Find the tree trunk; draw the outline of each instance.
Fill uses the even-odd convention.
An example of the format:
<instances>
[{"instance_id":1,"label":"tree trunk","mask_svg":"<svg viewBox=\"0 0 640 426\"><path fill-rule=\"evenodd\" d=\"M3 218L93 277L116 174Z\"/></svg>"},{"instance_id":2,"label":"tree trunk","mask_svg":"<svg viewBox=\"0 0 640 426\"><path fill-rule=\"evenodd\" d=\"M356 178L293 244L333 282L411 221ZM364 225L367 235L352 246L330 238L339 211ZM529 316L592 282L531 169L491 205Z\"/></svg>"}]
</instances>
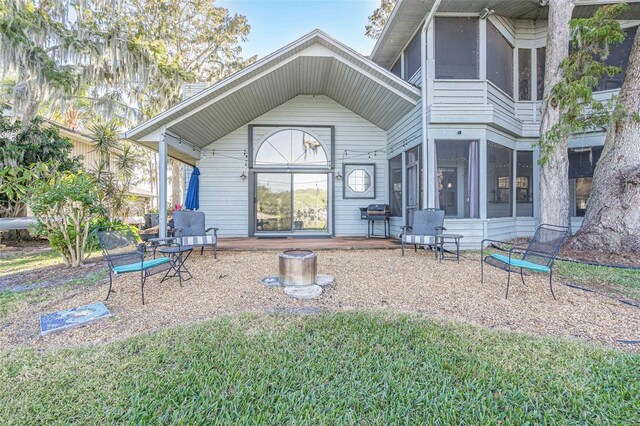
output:
<instances>
[{"instance_id":1,"label":"tree trunk","mask_svg":"<svg viewBox=\"0 0 640 426\"><path fill-rule=\"evenodd\" d=\"M181 190L180 186L181 180L181 171L180 162L174 159L170 159L171 171L171 204L174 208L176 204L182 204L180 194Z\"/></svg>"},{"instance_id":2,"label":"tree trunk","mask_svg":"<svg viewBox=\"0 0 640 426\"><path fill-rule=\"evenodd\" d=\"M570 243L571 248L579 250L604 250L612 252L630 252L640 255L640 31L637 31L626 71L626 77L619 96L619 101L626 111L625 117L618 122L611 125L607 133L603 152L594 172L591 194L582 226Z\"/></svg>"},{"instance_id":3,"label":"tree trunk","mask_svg":"<svg viewBox=\"0 0 640 426\"><path fill-rule=\"evenodd\" d=\"M549 3L549 15L546 54L544 92L540 132L542 136L560 121L561 113L557 101L551 97L551 89L564 78L560 66L569 53L570 33L569 23L572 14L573 4L571 0L554 0ZM570 205L569 196L568 169L568 137L555 143L541 168L540 175L540 217L541 223L568 226L570 218L569 209Z\"/></svg>"}]
</instances>

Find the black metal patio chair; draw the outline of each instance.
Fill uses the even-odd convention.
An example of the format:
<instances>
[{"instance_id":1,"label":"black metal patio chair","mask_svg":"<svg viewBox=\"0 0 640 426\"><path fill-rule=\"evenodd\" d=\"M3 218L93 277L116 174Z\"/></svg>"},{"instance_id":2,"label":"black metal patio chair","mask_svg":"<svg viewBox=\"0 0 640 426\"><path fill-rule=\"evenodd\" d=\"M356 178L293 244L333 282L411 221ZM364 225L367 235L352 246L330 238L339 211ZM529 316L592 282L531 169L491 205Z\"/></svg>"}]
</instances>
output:
<instances>
[{"instance_id":1,"label":"black metal patio chair","mask_svg":"<svg viewBox=\"0 0 640 426\"><path fill-rule=\"evenodd\" d=\"M444 210L430 208L415 211L413 215L412 226L403 226L401 235L402 249L402 256L405 256L405 248L406 244L413 244L416 252L419 245L435 249L436 240L436 236L442 233L447 228L443 227L445 214Z\"/></svg>"},{"instance_id":2,"label":"black metal patio chair","mask_svg":"<svg viewBox=\"0 0 640 426\"><path fill-rule=\"evenodd\" d=\"M484 283L484 263L508 272L508 277L505 298L508 298L511 272L520 274L523 285L525 285L523 270L549 274L549 285L554 301L556 298L552 286L553 264L561 248L569 234L569 227L546 224L541 224L537 229L533 237L527 246L521 245L511 245L507 255L496 253L490 254L485 257L485 243L489 242L496 247L495 243L500 244L506 243L490 239L483 239L481 245L481 283Z\"/></svg>"},{"instance_id":3,"label":"black metal patio chair","mask_svg":"<svg viewBox=\"0 0 640 426\"><path fill-rule=\"evenodd\" d=\"M175 267L173 260L167 257L162 257L149 259L145 257L146 252L144 243L138 243L137 239L133 232L129 229L121 230L109 228L97 231L98 239L109 268L109 289L106 299L107 301L112 290L113 276L122 274L133 273L140 273L142 303L144 306L144 286L146 279L150 276L176 268Z\"/></svg>"}]
</instances>

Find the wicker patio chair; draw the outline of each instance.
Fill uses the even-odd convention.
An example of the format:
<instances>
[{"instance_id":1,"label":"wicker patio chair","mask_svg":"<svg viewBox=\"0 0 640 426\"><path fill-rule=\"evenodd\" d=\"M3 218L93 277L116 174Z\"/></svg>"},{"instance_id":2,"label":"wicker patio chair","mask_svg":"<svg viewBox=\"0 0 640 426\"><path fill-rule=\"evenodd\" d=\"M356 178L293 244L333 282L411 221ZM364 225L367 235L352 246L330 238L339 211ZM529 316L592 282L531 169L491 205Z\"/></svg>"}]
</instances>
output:
<instances>
[{"instance_id":1,"label":"wicker patio chair","mask_svg":"<svg viewBox=\"0 0 640 426\"><path fill-rule=\"evenodd\" d=\"M191 211L176 211L173 213L174 227L174 241L183 246L201 247L201 255L205 247L211 247L214 258L217 258L217 234L218 228L205 228L205 215L203 212ZM209 234L212 230L214 234Z\"/></svg>"},{"instance_id":2,"label":"wicker patio chair","mask_svg":"<svg viewBox=\"0 0 640 426\"><path fill-rule=\"evenodd\" d=\"M144 306L144 286L146 279L150 276L175 268L173 261L167 257L154 258L150 259L145 258L145 245L137 241L136 237L131 230L104 229L97 232L98 239L109 268L109 289L106 299L107 301L112 290L113 276L122 274L133 273L139 273L141 286L142 303Z\"/></svg>"},{"instance_id":3,"label":"wicker patio chair","mask_svg":"<svg viewBox=\"0 0 640 426\"><path fill-rule=\"evenodd\" d=\"M520 274L523 285L525 284L523 270L549 274L549 285L554 301L556 298L552 287L553 265L556 257L569 234L569 227L546 224L542 224L537 229L533 237L527 246L519 245L511 245L508 251L508 255L493 253L485 257L485 242L505 244L497 240L483 239L481 247L481 283L484 283L484 263L508 272L508 277L505 298L508 298L511 272Z\"/></svg>"},{"instance_id":4,"label":"wicker patio chair","mask_svg":"<svg viewBox=\"0 0 640 426\"><path fill-rule=\"evenodd\" d=\"M418 244L435 250L436 236L442 233L447 228L443 227L445 214L444 210L430 208L431 209L416 210L413 215L413 221L411 226L403 226L401 235L402 249L402 256L405 256L405 248L406 244L414 244L414 251L417 251Z\"/></svg>"}]
</instances>

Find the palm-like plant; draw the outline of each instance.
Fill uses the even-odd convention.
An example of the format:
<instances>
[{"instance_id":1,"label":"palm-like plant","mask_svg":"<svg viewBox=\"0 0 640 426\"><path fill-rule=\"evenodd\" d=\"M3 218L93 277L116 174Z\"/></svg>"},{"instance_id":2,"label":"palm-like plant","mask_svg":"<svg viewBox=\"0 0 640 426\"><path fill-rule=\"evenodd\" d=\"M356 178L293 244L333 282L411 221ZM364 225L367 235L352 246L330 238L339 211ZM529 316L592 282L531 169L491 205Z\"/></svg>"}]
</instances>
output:
<instances>
[{"instance_id":1,"label":"palm-like plant","mask_svg":"<svg viewBox=\"0 0 640 426\"><path fill-rule=\"evenodd\" d=\"M94 152L98 152L100 160L95 166L93 173L100 186L99 195L100 201L111 219L127 217L130 212L133 198L130 194L131 187L136 183L136 170L140 163L137 157L135 148L131 144L121 142L118 137L118 125L114 122L95 123L90 127L93 135L94 145ZM113 155L116 159L114 163L110 162Z\"/></svg>"}]
</instances>

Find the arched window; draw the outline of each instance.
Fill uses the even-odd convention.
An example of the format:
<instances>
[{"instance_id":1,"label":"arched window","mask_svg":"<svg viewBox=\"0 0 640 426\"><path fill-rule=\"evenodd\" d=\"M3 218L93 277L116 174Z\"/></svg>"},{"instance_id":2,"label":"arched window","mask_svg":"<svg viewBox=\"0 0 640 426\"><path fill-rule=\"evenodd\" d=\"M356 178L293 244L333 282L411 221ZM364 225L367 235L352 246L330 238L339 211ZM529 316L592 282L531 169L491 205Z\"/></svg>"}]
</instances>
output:
<instances>
[{"instance_id":1,"label":"arched window","mask_svg":"<svg viewBox=\"0 0 640 426\"><path fill-rule=\"evenodd\" d=\"M322 145L315 137L310 134L300 130L289 129L276 132L267 138L260 146L255 156L255 164L265 166L280 166L284 165L301 166L328 166L329 164L326 153Z\"/></svg>"}]
</instances>

